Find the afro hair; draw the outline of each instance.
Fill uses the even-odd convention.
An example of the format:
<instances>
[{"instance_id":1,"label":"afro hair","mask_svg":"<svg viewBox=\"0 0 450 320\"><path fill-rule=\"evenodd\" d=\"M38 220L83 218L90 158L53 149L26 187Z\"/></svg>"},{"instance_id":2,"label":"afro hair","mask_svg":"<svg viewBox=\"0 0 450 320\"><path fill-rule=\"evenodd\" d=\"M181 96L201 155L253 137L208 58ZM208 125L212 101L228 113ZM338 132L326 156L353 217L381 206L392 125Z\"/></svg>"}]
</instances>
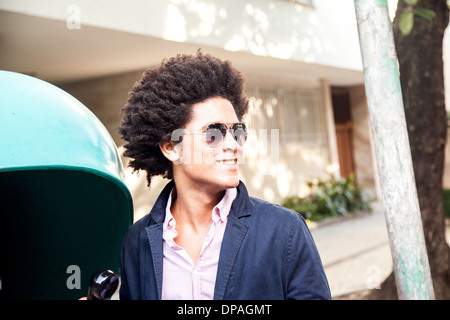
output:
<instances>
[{"instance_id":1,"label":"afro hair","mask_svg":"<svg viewBox=\"0 0 450 320\"><path fill-rule=\"evenodd\" d=\"M206 100L213 97L221 97L231 101L240 122L248 109L248 100L244 91L244 79L241 73L228 61L223 61L208 54L204 54L199 50L196 55L181 55L168 59L164 59L160 66L147 69L140 80L136 82L130 91L127 103L122 110L124 117L119 128L119 133L126 142L124 155L131 158L129 165L136 171L145 170L147 174L147 181L149 187L153 176L161 175L169 179L173 179L172 163L164 156L159 147L160 143L170 139L172 132L177 129L185 127L192 117L192 105Z\"/></svg>"}]
</instances>

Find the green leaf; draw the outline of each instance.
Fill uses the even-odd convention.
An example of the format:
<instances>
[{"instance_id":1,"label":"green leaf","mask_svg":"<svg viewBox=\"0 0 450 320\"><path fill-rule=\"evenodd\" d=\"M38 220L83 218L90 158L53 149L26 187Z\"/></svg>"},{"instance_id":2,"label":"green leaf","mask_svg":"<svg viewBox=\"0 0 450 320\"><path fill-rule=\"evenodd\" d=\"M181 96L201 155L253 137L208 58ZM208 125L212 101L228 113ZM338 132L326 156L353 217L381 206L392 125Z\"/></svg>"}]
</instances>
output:
<instances>
[{"instance_id":1,"label":"green leaf","mask_svg":"<svg viewBox=\"0 0 450 320\"><path fill-rule=\"evenodd\" d=\"M410 5L414 5L419 1L417 0L405 0L403 1Z\"/></svg>"},{"instance_id":2,"label":"green leaf","mask_svg":"<svg viewBox=\"0 0 450 320\"><path fill-rule=\"evenodd\" d=\"M413 10L414 13L428 20L429 20L433 19L436 15L436 14L433 10L421 8L418 8Z\"/></svg>"},{"instance_id":3,"label":"green leaf","mask_svg":"<svg viewBox=\"0 0 450 320\"><path fill-rule=\"evenodd\" d=\"M413 27L414 23L414 15L413 11L407 11L402 14L399 19L399 26L400 30L404 35L408 35L411 31Z\"/></svg>"}]
</instances>

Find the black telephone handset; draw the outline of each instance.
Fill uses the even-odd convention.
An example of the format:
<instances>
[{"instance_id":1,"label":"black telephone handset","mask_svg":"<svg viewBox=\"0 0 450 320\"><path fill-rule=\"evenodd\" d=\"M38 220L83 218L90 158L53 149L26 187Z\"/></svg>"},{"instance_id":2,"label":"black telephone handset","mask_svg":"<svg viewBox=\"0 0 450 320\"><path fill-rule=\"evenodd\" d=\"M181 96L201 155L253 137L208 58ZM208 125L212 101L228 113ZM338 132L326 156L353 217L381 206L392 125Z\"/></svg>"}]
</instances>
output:
<instances>
[{"instance_id":1,"label":"black telephone handset","mask_svg":"<svg viewBox=\"0 0 450 320\"><path fill-rule=\"evenodd\" d=\"M89 288L88 293L87 300L106 300L110 299L117 289L119 282L119 278L115 273L109 270L102 271L96 272L91 275Z\"/></svg>"}]
</instances>

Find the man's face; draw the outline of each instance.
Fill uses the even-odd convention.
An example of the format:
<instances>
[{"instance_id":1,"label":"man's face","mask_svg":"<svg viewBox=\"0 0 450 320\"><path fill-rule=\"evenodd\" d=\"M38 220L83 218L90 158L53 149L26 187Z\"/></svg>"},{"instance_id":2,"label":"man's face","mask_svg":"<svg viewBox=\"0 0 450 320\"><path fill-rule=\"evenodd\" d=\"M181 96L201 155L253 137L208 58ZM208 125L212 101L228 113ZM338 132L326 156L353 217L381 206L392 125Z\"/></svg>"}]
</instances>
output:
<instances>
[{"instance_id":1,"label":"man's face","mask_svg":"<svg viewBox=\"0 0 450 320\"><path fill-rule=\"evenodd\" d=\"M217 97L193 105L193 116L191 120L185 127L180 153L180 161L174 165L174 173L178 181L183 181L207 188L213 191L221 191L232 187L236 187L239 183L238 169L243 155L243 140L240 145L233 137L228 129L234 124L239 122L232 105L229 101L223 98ZM209 125L215 124L209 127L220 127L219 123L224 124L228 127L225 138L220 144L216 141L221 141L222 135L219 130L209 131L213 133L212 138L215 142L211 144L211 136L207 137L205 132Z\"/></svg>"}]
</instances>

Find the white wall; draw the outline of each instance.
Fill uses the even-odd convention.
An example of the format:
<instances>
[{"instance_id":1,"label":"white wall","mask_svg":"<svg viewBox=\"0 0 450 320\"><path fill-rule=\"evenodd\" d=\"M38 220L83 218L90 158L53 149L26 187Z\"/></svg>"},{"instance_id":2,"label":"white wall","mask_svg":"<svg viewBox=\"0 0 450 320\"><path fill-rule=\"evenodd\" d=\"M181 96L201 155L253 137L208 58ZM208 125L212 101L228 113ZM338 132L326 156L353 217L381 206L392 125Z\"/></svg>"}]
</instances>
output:
<instances>
[{"instance_id":1,"label":"white wall","mask_svg":"<svg viewBox=\"0 0 450 320\"><path fill-rule=\"evenodd\" d=\"M132 0L128 1L108 0L42 0L38 1L18 0L3 0L0 4L0 9L73 23L74 15L79 18L81 28L85 25L99 27L171 40L192 43L235 51L250 52L257 55L308 62L328 66L354 70L362 70L354 9L352 0L315 0L315 8L299 5L287 0Z\"/></svg>"}]
</instances>

